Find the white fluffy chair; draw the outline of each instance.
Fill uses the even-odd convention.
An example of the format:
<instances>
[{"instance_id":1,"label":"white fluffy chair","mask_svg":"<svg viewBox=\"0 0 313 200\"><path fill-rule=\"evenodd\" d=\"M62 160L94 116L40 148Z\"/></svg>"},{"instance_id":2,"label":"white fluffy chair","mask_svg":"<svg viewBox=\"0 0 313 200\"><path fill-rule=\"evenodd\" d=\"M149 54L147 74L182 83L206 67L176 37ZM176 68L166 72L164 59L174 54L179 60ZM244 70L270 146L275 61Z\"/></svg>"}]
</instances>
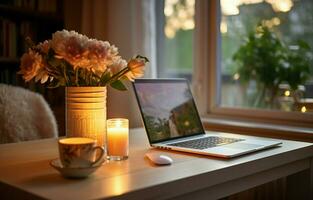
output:
<instances>
[{"instance_id":1,"label":"white fluffy chair","mask_svg":"<svg viewBox=\"0 0 313 200\"><path fill-rule=\"evenodd\" d=\"M48 104L41 95L25 89L20 87L11 86L3 84L0 84L0 143L9 143L30 140L53 137L57 137L58 133L57 124L54 116Z\"/></svg>"}]
</instances>

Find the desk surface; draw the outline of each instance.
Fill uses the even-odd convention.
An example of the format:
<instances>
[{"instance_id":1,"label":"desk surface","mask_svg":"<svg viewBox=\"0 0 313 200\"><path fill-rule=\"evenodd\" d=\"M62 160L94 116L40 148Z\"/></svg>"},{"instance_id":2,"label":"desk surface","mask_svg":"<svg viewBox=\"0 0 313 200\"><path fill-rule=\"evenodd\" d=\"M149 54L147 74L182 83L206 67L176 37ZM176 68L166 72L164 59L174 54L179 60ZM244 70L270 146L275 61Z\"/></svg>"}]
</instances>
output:
<instances>
[{"instance_id":1,"label":"desk surface","mask_svg":"<svg viewBox=\"0 0 313 200\"><path fill-rule=\"evenodd\" d=\"M101 198L150 199L161 199L177 197L207 188L215 188L216 192L215 197L220 197L252 186L268 175L268 180L278 178L300 170L311 168L311 158L313 154L313 145L309 143L281 140L283 144L279 147L227 160L206 156L168 151L162 151L174 159L173 165L159 167L152 164L144 155L147 151L161 151L161 150L150 149L146 136L143 129L132 129L130 133L130 156L127 161L107 162L98 170L87 179L65 179L54 169L48 163L58 156L57 139L49 139L11 144L0 145L0 194L5 196L5 192L24 195L33 195L38 198L57 199L97 199ZM261 178L255 179L255 183L249 179L239 182L235 182L244 177L247 178L258 173ZM218 186L225 188L227 183L237 184L230 186L230 191L220 191ZM270 174L260 174L272 169L278 169ZM292 166L288 168L279 168L288 165ZM239 183L244 183L238 188Z\"/></svg>"}]
</instances>

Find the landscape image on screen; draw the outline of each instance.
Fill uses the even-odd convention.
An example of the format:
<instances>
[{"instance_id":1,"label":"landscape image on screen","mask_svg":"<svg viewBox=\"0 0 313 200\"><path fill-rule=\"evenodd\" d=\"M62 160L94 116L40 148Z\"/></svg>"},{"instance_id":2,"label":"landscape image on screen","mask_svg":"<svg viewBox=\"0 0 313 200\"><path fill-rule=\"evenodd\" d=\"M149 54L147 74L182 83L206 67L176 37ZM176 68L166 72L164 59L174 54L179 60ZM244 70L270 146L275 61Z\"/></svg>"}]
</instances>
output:
<instances>
[{"instance_id":1,"label":"landscape image on screen","mask_svg":"<svg viewBox=\"0 0 313 200\"><path fill-rule=\"evenodd\" d=\"M179 82L177 83L136 83L136 90L143 114L143 116L146 126L151 142L161 141L170 138L174 138L186 135L192 135L203 131L201 122L198 118L196 109L193 104L192 96L185 82Z\"/></svg>"}]
</instances>

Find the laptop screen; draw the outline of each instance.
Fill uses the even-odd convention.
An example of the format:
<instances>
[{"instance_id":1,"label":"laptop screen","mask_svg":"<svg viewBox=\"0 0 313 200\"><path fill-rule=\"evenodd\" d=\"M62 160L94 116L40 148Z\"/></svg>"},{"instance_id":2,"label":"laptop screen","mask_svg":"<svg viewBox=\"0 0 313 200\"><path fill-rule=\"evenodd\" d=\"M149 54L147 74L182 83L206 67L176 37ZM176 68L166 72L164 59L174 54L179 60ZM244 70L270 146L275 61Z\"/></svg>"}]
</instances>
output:
<instances>
[{"instance_id":1,"label":"laptop screen","mask_svg":"<svg viewBox=\"0 0 313 200\"><path fill-rule=\"evenodd\" d=\"M187 81L183 79L138 79L133 84L138 103L149 139L150 143L154 143L186 136L196 135L205 133L204 131Z\"/></svg>"}]
</instances>

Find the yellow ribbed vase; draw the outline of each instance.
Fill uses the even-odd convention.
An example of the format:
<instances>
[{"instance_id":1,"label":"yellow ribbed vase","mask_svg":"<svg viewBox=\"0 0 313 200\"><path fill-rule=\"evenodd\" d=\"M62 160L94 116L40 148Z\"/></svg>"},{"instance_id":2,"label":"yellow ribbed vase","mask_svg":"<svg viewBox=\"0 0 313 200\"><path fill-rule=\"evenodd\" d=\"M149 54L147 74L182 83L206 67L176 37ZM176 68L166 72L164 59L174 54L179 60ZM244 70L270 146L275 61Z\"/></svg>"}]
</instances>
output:
<instances>
[{"instance_id":1,"label":"yellow ribbed vase","mask_svg":"<svg viewBox=\"0 0 313 200\"><path fill-rule=\"evenodd\" d=\"M104 146L105 142L106 134L106 103L107 91L106 87L66 87L66 96L65 94L66 102L66 137L86 137L96 139L98 145Z\"/></svg>"}]
</instances>

